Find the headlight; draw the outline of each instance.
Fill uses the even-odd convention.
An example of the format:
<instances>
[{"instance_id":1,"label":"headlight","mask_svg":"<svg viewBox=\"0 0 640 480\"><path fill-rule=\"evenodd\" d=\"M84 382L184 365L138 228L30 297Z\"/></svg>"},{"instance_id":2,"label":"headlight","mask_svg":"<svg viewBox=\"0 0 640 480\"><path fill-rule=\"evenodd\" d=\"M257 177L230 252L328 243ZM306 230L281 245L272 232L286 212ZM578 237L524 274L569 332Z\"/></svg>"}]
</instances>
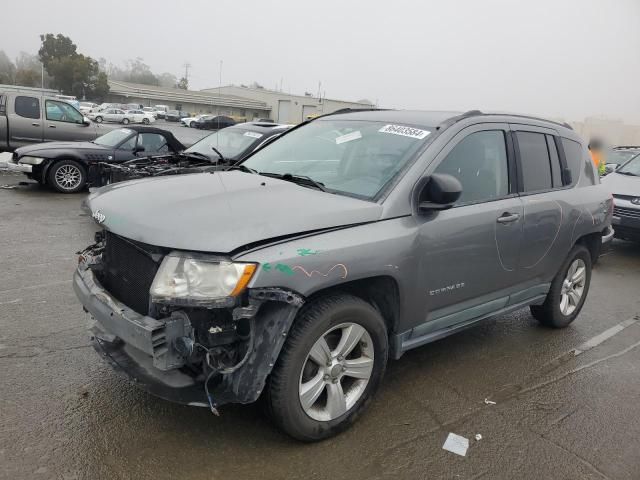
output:
<instances>
[{"instance_id":1,"label":"headlight","mask_svg":"<svg viewBox=\"0 0 640 480\"><path fill-rule=\"evenodd\" d=\"M152 301L158 303L169 303L177 305L205 306L229 303L245 289L256 269L256 265L251 263L237 263L195 255L191 256L177 253L172 253L164 258L151 286L150 293Z\"/></svg>"},{"instance_id":2,"label":"headlight","mask_svg":"<svg viewBox=\"0 0 640 480\"><path fill-rule=\"evenodd\" d=\"M33 165L40 165L44 160L44 158L39 157L27 156L23 156L18 159L18 163L28 164Z\"/></svg>"}]
</instances>

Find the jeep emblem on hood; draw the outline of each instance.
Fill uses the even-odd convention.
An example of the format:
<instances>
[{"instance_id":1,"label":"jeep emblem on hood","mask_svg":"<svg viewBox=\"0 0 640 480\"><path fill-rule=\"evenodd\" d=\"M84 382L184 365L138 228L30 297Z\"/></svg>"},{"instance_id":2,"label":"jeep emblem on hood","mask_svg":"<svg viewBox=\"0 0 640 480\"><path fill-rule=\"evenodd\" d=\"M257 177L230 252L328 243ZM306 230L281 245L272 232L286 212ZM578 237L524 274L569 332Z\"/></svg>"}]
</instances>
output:
<instances>
[{"instance_id":1,"label":"jeep emblem on hood","mask_svg":"<svg viewBox=\"0 0 640 480\"><path fill-rule=\"evenodd\" d=\"M99 209L92 213L92 217L97 223L101 224L105 221L106 217Z\"/></svg>"}]
</instances>

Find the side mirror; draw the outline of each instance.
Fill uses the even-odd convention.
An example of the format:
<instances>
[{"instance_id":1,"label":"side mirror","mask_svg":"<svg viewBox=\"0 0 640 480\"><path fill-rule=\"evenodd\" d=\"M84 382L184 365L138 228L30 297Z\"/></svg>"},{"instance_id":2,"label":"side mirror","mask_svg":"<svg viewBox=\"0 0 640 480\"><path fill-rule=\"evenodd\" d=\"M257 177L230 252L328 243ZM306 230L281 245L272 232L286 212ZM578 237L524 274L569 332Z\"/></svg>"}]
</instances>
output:
<instances>
[{"instance_id":1,"label":"side mirror","mask_svg":"<svg viewBox=\"0 0 640 480\"><path fill-rule=\"evenodd\" d=\"M133 150L133 151L135 154L146 151L145 150L145 147L140 145L137 145Z\"/></svg>"},{"instance_id":2,"label":"side mirror","mask_svg":"<svg viewBox=\"0 0 640 480\"><path fill-rule=\"evenodd\" d=\"M421 212L425 212L435 210L443 210L451 208L460 197L462 190L462 186L459 180L453 176L448 174L432 174L426 181L419 194L418 201L418 207Z\"/></svg>"},{"instance_id":3,"label":"side mirror","mask_svg":"<svg viewBox=\"0 0 640 480\"><path fill-rule=\"evenodd\" d=\"M89 126L91 124L91 120L88 117L84 116L83 117L82 124L85 126Z\"/></svg>"}]
</instances>

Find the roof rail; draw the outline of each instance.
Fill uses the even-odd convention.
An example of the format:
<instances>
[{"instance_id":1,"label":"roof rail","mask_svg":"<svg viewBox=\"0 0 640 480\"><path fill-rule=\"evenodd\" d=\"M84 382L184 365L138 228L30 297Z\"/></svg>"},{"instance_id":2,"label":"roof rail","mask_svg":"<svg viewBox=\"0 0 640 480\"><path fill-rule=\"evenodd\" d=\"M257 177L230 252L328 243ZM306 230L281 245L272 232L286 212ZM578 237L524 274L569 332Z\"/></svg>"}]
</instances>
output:
<instances>
[{"instance_id":1,"label":"roof rail","mask_svg":"<svg viewBox=\"0 0 640 480\"><path fill-rule=\"evenodd\" d=\"M469 110L461 114L447 119L439 124L436 128L436 130L447 128L459 121L469 117L478 116L484 113L479 110Z\"/></svg>"},{"instance_id":2,"label":"roof rail","mask_svg":"<svg viewBox=\"0 0 640 480\"><path fill-rule=\"evenodd\" d=\"M615 149L640 149L640 146L632 145L622 145L613 147Z\"/></svg>"}]
</instances>

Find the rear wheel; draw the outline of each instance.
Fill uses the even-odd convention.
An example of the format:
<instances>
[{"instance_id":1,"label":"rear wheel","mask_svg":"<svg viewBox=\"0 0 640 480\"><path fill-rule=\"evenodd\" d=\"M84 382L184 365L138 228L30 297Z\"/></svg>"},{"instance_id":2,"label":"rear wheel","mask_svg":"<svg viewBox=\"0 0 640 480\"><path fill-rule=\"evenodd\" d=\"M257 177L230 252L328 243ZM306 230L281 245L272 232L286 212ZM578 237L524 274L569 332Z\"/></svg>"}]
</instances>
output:
<instances>
[{"instance_id":1,"label":"rear wheel","mask_svg":"<svg viewBox=\"0 0 640 480\"><path fill-rule=\"evenodd\" d=\"M123 124L126 125L130 123L129 119L128 118L124 118L122 121Z\"/></svg>"},{"instance_id":2,"label":"rear wheel","mask_svg":"<svg viewBox=\"0 0 640 480\"><path fill-rule=\"evenodd\" d=\"M388 340L386 326L380 314L373 306L361 299L350 295L335 295L322 298L305 305L298 316L270 378L266 396L267 407L274 422L283 430L294 438L305 441L317 441L334 435L349 427L366 408L379 385L385 371L388 353Z\"/></svg>"},{"instance_id":3,"label":"rear wheel","mask_svg":"<svg viewBox=\"0 0 640 480\"><path fill-rule=\"evenodd\" d=\"M195 121L191 121L189 125L190 128L194 128L196 127L196 123Z\"/></svg>"},{"instance_id":4,"label":"rear wheel","mask_svg":"<svg viewBox=\"0 0 640 480\"><path fill-rule=\"evenodd\" d=\"M142 123L145 125L149 125L150 121L148 118L143 118Z\"/></svg>"},{"instance_id":5,"label":"rear wheel","mask_svg":"<svg viewBox=\"0 0 640 480\"><path fill-rule=\"evenodd\" d=\"M590 284L592 263L590 251L582 245L576 245L569 254L563 265L552 282L549 292L545 301L542 305L530 307L532 315L543 325L556 328L563 328L573 322L582 309L587 296Z\"/></svg>"},{"instance_id":6,"label":"rear wheel","mask_svg":"<svg viewBox=\"0 0 640 480\"><path fill-rule=\"evenodd\" d=\"M71 160L61 160L54 164L49 171L48 176L48 183L59 192L64 193L74 193L83 189L86 183L86 173L83 167L78 162Z\"/></svg>"},{"instance_id":7,"label":"rear wheel","mask_svg":"<svg viewBox=\"0 0 640 480\"><path fill-rule=\"evenodd\" d=\"M103 121L103 117L101 116L97 116L95 119L96 122L98 123L102 123Z\"/></svg>"}]
</instances>

